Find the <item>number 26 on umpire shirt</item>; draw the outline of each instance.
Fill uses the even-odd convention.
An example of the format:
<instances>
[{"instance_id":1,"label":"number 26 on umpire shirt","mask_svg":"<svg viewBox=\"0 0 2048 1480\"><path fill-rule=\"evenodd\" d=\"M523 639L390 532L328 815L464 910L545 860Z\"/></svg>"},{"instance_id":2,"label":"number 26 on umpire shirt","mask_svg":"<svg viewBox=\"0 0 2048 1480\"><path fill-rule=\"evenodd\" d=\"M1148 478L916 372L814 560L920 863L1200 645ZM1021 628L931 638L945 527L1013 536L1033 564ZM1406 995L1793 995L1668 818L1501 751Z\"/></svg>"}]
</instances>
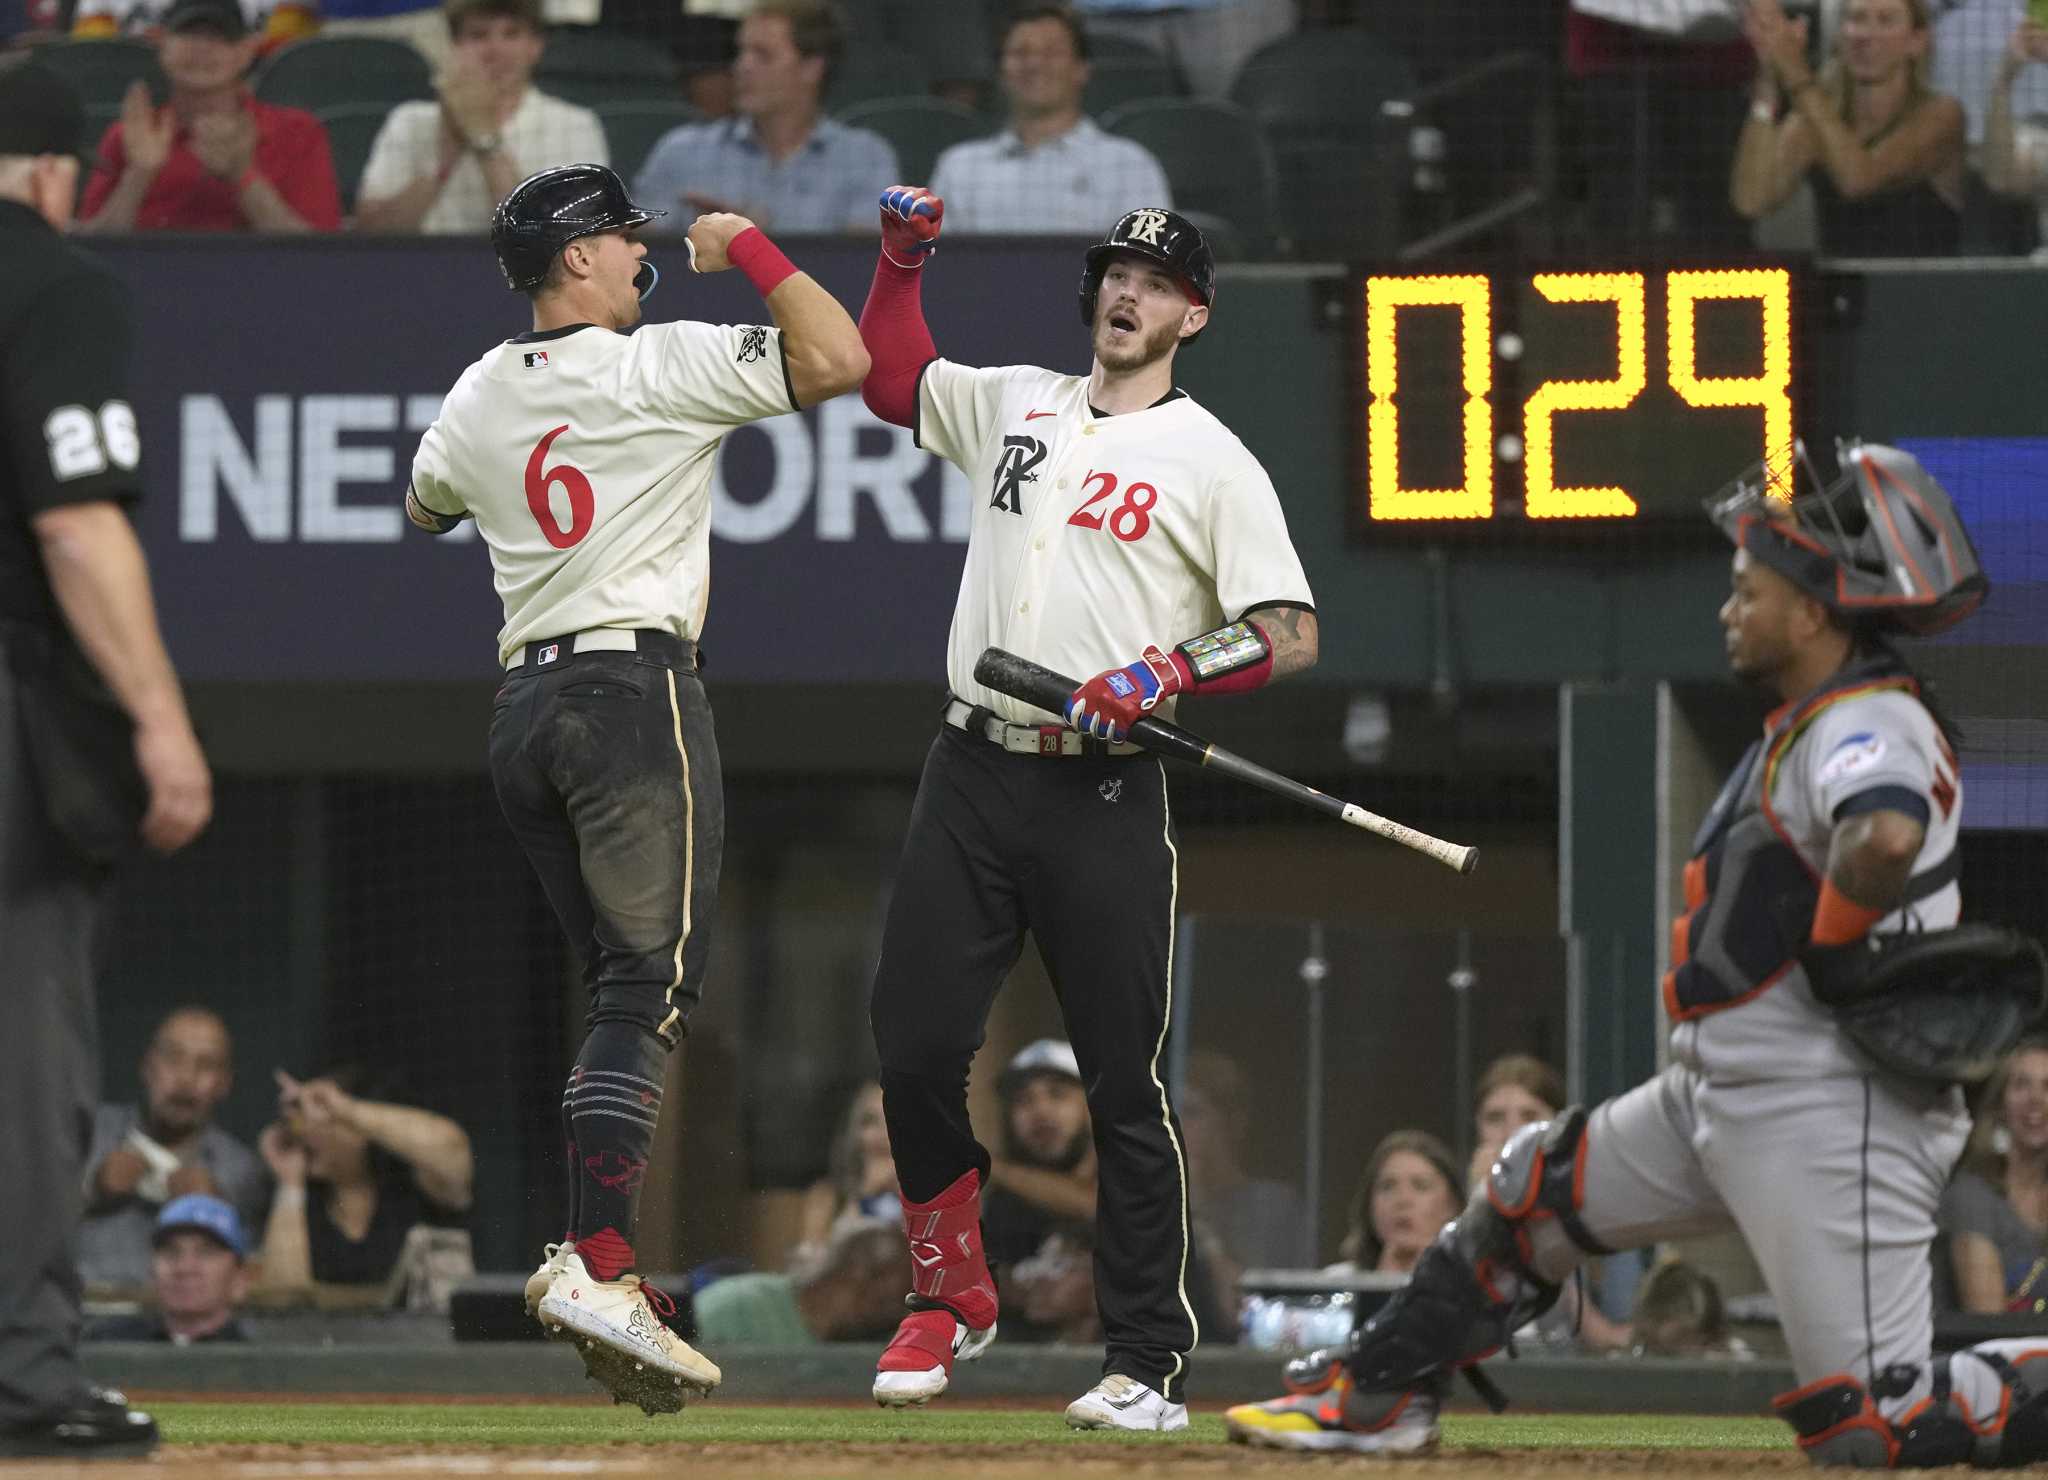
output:
<instances>
[{"instance_id":1,"label":"number 26 on umpire shirt","mask_svg":"<svg viewBox=\"0 0 2048 1480\"><path fill-rule=\"evenodd\" d=\"M1314 605L1272 484L1253 454L1208 411L1181 393L1146 410L1099 418L1087 406L1088 380L1032 367L968 368L938 358L921 375L917 442L962 468L975 492L969 547L948 644L948 677L953 694L1016 722L1042 724L1058 718L973 682L972 666L984 647L996 645L1078 679L1130 661L1150 642L1167 647L1269 604Z\"/></svg>"}]
</instances>

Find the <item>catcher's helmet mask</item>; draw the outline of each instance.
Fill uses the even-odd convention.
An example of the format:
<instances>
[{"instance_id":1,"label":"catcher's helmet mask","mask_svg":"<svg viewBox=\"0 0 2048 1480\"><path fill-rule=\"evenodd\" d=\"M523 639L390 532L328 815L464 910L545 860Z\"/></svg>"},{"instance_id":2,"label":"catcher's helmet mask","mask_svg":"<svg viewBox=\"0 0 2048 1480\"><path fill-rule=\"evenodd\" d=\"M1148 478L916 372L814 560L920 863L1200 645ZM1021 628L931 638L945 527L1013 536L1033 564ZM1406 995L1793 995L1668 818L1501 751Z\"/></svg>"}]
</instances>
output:
<instances>
[{"instance_id":1,"label":"catcher's helmet mask","mask_svg":"<svg viewBox=\"0 0 2048 1480\"><path fill-rule=\"evenodd\" d=\"M1212 307L1215 295L1215 263L1213 254L1195 223L1164 207L1142 207L1126 213L1100 242L1088 248L1078 291L1082 323L1093 329L1101 280L1112 258L1126 254L1156 264L1171 273L1201 306ZM1181 344L1193 343L1203 330L1198 329L1181 337Z\"/></svg>"},{"instance_id":2,"label":"catcher's helmet mask","mask_svg":"<svg viewBox=\"0 0 2048 1480\"><path fill-rule=\"evenodd\" d=\"M1762 462L1743 472L1705 502L1709 516L1732 542L1841 617L1871 622L1915 635L1930 635L1954 627L1978 608L1990 588L1975 550L1948 494L1910 453L1888 446L1851 441L1838 444L1839 472L1833 481L1823 480L1803 443L1797 444L1788 489Z\"/></svg>"},{"instance_id":3,"label":"catcher's helmet mask","mask_svg":"<svg viewBox=\"0 0 2048 1480\"><path fill-rule=\"evenodd\" d=\"M493 216L492 243L509 289L529 293L544 284L558 254L573 241L592 235L634 229L668 213L633 204L623 180L609 167L595 164L574 164L544 169L526 178L499 204ZM651 264L643 261L633 283L642 301L652 292L659 275Z\"/></svg>"}]
</instances>

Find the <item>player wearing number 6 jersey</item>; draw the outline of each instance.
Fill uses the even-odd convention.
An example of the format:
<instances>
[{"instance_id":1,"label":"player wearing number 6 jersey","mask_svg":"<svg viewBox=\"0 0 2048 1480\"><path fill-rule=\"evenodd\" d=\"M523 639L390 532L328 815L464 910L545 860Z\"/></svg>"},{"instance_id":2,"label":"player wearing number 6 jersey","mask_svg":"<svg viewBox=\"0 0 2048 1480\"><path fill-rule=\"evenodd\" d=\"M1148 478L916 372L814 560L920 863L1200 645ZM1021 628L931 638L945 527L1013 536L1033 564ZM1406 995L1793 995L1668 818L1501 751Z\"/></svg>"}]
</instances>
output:
<instances>
[{"instance_id":1,"label":"player wearing number 6 jersey","mask_svg":"<svg viewBox=\"0 0 2048 1480\"><path fill-rule=\"evenodd\" d=\"M871 409L965 471L979 492L948 648L949 703L920 781L871 1001L885 1109L914 1263L911 1310L880 1360L872 1392L883 1405L921 1403L945 1390L955 1361L979 1354L996 1333L997 1300L980 1244L980 1196L992 1164L967 1120L966 1079L995 992L1031 930L1051 976L1086 1087L1099 1168L1095 1285L1107 1346L1103 1380L1066 1410L1075 1427L1183 1428L1185 1366L1199 1335L1190 1292L1187 1174L1178 1125L1163 1083L1177 875L1174 834L1161 767L1123 739L1140 714L1169 714L1180 691L1243 692L1313 664L1318 636L1311 595L1271 484L1254 456L1213 416L1173 386L1174 356L1207 324L1214 295L1214 260L1194 225L1164 208L1132 210L1088 253L1079 296L1095 357L1087 377L1024 366L975 369L938 358L919 306L919 276L938 236L943 202L920 188L896 187L882 197L882 254L860 327L875 366L863 392ZM1093 674L1056 717L976 684L973 662L992 643L1061 671Z\"/></svg>"},{"instance_id":2,"label":"player wearing number 6 jersey","mask_svg":"<svg viewBox=\"0 0 2048 1480\"><path fill-rule=\"evenodd\" d=\"M569 1177L568 1231L527 1285L528 1306L553 1333L576 1338L594 1377L649 1412L678 1410L685 1390L707 1391L720 1381L717 1367L670 1334L634 1270L634 1219L661 1101L666 1054L680 1042L703 982L721 859L723 810L719 758L696 655L707 599L711 477L722 436L734 426L815 404L857 386L869 365L851 317L741 216L701 215L688 230L692 267L704 273L737 266L763 295L776 328L677 322L634 328L656 276L635 231L657 213L632 205L617 175L598 165L570 165L530 176L497 209L492 238L508 284L533 298L533 330L492 348L463 374L420 444L406 504L413 522L440 534L473 517L490 554L505 613L498 658L506 671L490 724L490 761L500 803L577 951L589 992L588 1033L562 1099Z\"/></svg>"}]
</instances>

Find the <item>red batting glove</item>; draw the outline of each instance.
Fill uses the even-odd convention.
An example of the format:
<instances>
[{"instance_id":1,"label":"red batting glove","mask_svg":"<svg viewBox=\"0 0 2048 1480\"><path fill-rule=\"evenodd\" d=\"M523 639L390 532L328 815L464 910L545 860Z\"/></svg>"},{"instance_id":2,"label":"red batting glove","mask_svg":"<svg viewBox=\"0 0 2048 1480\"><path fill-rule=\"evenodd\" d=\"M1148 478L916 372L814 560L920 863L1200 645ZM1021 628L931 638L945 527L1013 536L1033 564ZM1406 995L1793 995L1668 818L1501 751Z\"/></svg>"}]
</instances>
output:
<instances>
[{"instance_id":1,"label":"red batting glove","mask_svg":"<svg viewBox=\"0 0 2048 1480\"><path fill-rule=\"evenodd\" d=\"M880 195L883 254L897 267L917 268L936 247L944 209L942 199L923 187L909 186L892 186Z\"/></svg>"},{"instance_id":2,"label":"red batting glove","mask_svg":"<svg viewBox=\"0 0 2048 1480\"><path fill-rule=\"evenodd\" d=\"M1135 663L1099 674L1076 689L1067 704L1063 715L1070 728L1114 742L1122 742L1135 722L1163 700L1187 688L1189 676L1182 667L1177 654L1168 656L1155 645L1148 645Z\"/></svg>"}]
</instances>

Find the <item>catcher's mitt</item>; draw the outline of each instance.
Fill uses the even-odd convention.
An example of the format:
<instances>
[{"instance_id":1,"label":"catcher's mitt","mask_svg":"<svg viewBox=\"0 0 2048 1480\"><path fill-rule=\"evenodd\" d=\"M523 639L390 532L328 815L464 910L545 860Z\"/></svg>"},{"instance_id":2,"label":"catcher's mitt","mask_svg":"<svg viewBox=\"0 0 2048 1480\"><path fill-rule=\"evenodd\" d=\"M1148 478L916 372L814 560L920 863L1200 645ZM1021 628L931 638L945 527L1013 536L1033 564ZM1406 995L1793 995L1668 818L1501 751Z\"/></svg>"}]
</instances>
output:
<instances>
[{"instance_id":1,"label":"catcher's mitt","mask_svg":"<svg viewBox=\"0 0 2048 1480\"><path fill-rule=\"evenodd\" d=\"M1943 1084L1976 1082L1987 1076L2014 1042L2048 1009L2048 959L2039 943L2017 931L1983 924L1965 924L1952 929L1892 935L1825 952L1809 952L1806 964L1817 996L1834 1007L1849 1038L1881 1067L1912 1078Z\"/></svg>"}]
</instances>

